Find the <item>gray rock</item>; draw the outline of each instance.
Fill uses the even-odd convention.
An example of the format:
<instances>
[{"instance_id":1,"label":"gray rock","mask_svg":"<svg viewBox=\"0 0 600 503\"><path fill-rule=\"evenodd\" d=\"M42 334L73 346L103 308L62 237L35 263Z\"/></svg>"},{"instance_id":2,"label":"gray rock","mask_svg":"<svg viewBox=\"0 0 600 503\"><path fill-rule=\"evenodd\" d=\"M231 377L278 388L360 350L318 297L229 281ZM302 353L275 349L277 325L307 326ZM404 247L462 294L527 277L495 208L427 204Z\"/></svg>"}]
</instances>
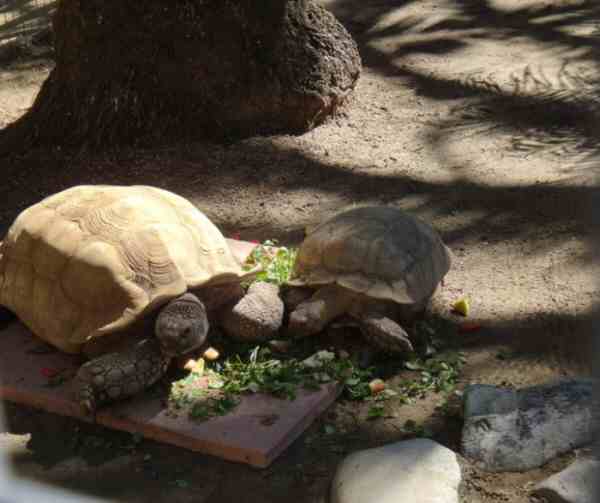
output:
<instances>
[{"instance_id":1,"label":"gray rock","mask_svg":"<svg viewBox=\"0 0 600 503\"><path fill-rule=\"evenodd\" d=\"M600 461L590 458L585 459L579 459L574 462L567 468L543 481L536 486L533 491L534 495L545 498L548 503L597 503L598 485L598 477L600 474Z\"/></svg>"},{"instance_id":2,"label":"gray rock","mask_svg":"<svg viewBox=\"0 0 600 503\"><path fill-rule=\"evenodd\" d=\"M470 385L465 391L464 417L465 421L462 433L462 446L463 454L486 470L494 472L526 470L540 466L557 455L587 444L591 442L593 430L592 413L592 379L574 379L516 390L487 385Z\"/></svg>"},{"instance_id":3,"label":"gray rock","mask_svg":"<svg viewBox=\"0 0 600 503\"><path fill-rule=\"evenodd\" d=\"M455 453L431 440L423 439L414 439L354 453L347 457L338 468L331 487L330 503L394 503L399 502L422 503L458 503L458 489L461 479L461 473Z\"/></svg>"}]
</instances>

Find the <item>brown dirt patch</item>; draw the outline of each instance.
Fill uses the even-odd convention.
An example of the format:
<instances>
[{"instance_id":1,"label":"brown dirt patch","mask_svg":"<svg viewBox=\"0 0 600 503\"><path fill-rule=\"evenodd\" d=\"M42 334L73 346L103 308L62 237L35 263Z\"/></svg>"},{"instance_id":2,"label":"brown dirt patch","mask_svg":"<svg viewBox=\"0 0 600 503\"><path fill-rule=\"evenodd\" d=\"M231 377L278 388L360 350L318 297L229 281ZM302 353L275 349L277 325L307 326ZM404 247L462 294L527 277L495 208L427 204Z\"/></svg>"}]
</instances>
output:
<instances>
[{"instance_id":1,"label":"brown dirt patch","mask_svg":"<svg viewBox=\"0 0 600 503\"><path fill-rule=\"evenodd\" d=\"M469 2L452 0L327 0L324 4L333 10L358 41L365 69L351 102L335 119L305 135L253 138L232 144L196 143L97 154L38 151L2 161L0 232L6 228L19 211L48 194L78 183L151 183L187 196L226 231L248 239L278 238L284 244L298 243L305 224L341 205L370 202L400 205L434 224L455 253L456 261L433 305L433 314L457 321L449 312L449 302L464 294L473 300L472 320L482 324L482 331L457 337L452 343L464 350L468 360L461 383L478 382L522 386L587 372L593 303L598 294L597 267L591 259L589 216L598 165L598 135L600 15L594 3L582 0ZM413 405L389 406L390 418L367 422L365 405L338 402L268 470L258 471L146 441L121 450L121 435L19 407L8 406L10 431L32 434L28 447L19 447L14 464L21 473L52 479L61 460L83 455L91 464L59 479L61 483L128 501L186 501L238 501L250 494L255 501L321 502L336 465L346 452L407 437L399 428L408 418L432 426L435 438L456 450L461 426L460 414L443 415L435 409L440 397L432 396ZM525 474L486 475L467 465L463 494L464 502L529 502L527 489L534 482L560 469L572 458L568 456ZM53 62L48 60L21 56L0 66L0 126L15 120L28 107ZM117 452L128 452L130 470L102 468L97 464ZM73 437L83 442L66 448Z\"/></svg>"}]
</instances>

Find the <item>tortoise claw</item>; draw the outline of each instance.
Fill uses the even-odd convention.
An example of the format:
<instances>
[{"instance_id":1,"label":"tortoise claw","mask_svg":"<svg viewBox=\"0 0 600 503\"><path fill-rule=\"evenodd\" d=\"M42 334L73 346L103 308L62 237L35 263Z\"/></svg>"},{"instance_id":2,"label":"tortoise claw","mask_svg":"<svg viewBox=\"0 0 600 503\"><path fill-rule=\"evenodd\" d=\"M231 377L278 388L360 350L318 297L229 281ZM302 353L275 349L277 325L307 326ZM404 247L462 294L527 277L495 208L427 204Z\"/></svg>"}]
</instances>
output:
<instances>
[{"instance_id":1,"label":"tortoise claw","mask_svg":"<svg viewBox=\"0 0 600 503\"><path fill-rule=\"evenodd\" d=\"M91 400L80 401L80 407L84 415L88 416L89 415L94 415L95 413L95 407Z\"/></svg>"}]
</instances>

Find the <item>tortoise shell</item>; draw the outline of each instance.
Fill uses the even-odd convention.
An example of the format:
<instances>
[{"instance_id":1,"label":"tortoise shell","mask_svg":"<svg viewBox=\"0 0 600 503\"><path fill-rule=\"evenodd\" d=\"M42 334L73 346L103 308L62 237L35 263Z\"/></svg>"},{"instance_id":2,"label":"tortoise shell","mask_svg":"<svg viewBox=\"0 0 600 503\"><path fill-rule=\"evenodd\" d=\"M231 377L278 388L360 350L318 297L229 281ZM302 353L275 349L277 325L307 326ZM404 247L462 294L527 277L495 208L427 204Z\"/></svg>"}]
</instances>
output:
<instances>
[{"instance_id":1,"label":"tortoise shell","mask_svg":"<svg viewBox=\"0 0 600 503\"><path fill-rule=\"evenodd\" d=\"M451 265L451 253L433 228L411 215L397 208L381 206L355 208L341 213L315 227L307 236L300 247L289 284L297 286L316 286L334 283L372 298L390 300L400 304L417 304L431 296Z\"/></svg>"},{"instance_id":2,"label":"tortoise shell","mask_svg":"<svg viewBox=\"0 0 600 503\"><path fill-rule=\"evenodd\" d=\"M78 353L87 341L124 328L161 305L193 288L239 280L244 274L241 265L230 250L223 235L209 219L186 199L164 190L147 186L99 186L76 186L49 197L23 211L15 220L0 247L0 304L12 310L33 333L65 352Z\"/></svg>"}]
</instances>

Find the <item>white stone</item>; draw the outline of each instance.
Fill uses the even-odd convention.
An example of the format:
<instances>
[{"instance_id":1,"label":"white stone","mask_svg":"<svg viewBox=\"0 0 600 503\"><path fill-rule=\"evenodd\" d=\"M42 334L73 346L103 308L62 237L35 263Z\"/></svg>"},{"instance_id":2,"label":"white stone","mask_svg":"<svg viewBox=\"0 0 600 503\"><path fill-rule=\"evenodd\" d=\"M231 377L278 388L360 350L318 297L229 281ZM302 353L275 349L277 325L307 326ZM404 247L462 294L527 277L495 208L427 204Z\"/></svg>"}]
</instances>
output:
<instances>
[{"instance_id":1,"label":"white stone","mask_svg":"<svg viewBox=\"0 0 600 503\"><path fill-rule=\"evenodd\" d=\"M533 493L537 496L545 498L548 503L598 503L598 479L600 476L600 461L589 458L584 459L579 459L572 463L569 467L541 482L534 488Z\"/></svg>"},{"instance_id":2,"label":"white stone","mask_svg":"<svg viewBox=\"0 0 600 503\"><path fill-rule=\"evenodd\" d=\"M338 468L331 487L331 503L397 503L401 502L420 503L458 503L458 489L461 479L461 471L454 452L429 439L414 439L354 453L344 459Z\"/></svg>"}]
</instances>

